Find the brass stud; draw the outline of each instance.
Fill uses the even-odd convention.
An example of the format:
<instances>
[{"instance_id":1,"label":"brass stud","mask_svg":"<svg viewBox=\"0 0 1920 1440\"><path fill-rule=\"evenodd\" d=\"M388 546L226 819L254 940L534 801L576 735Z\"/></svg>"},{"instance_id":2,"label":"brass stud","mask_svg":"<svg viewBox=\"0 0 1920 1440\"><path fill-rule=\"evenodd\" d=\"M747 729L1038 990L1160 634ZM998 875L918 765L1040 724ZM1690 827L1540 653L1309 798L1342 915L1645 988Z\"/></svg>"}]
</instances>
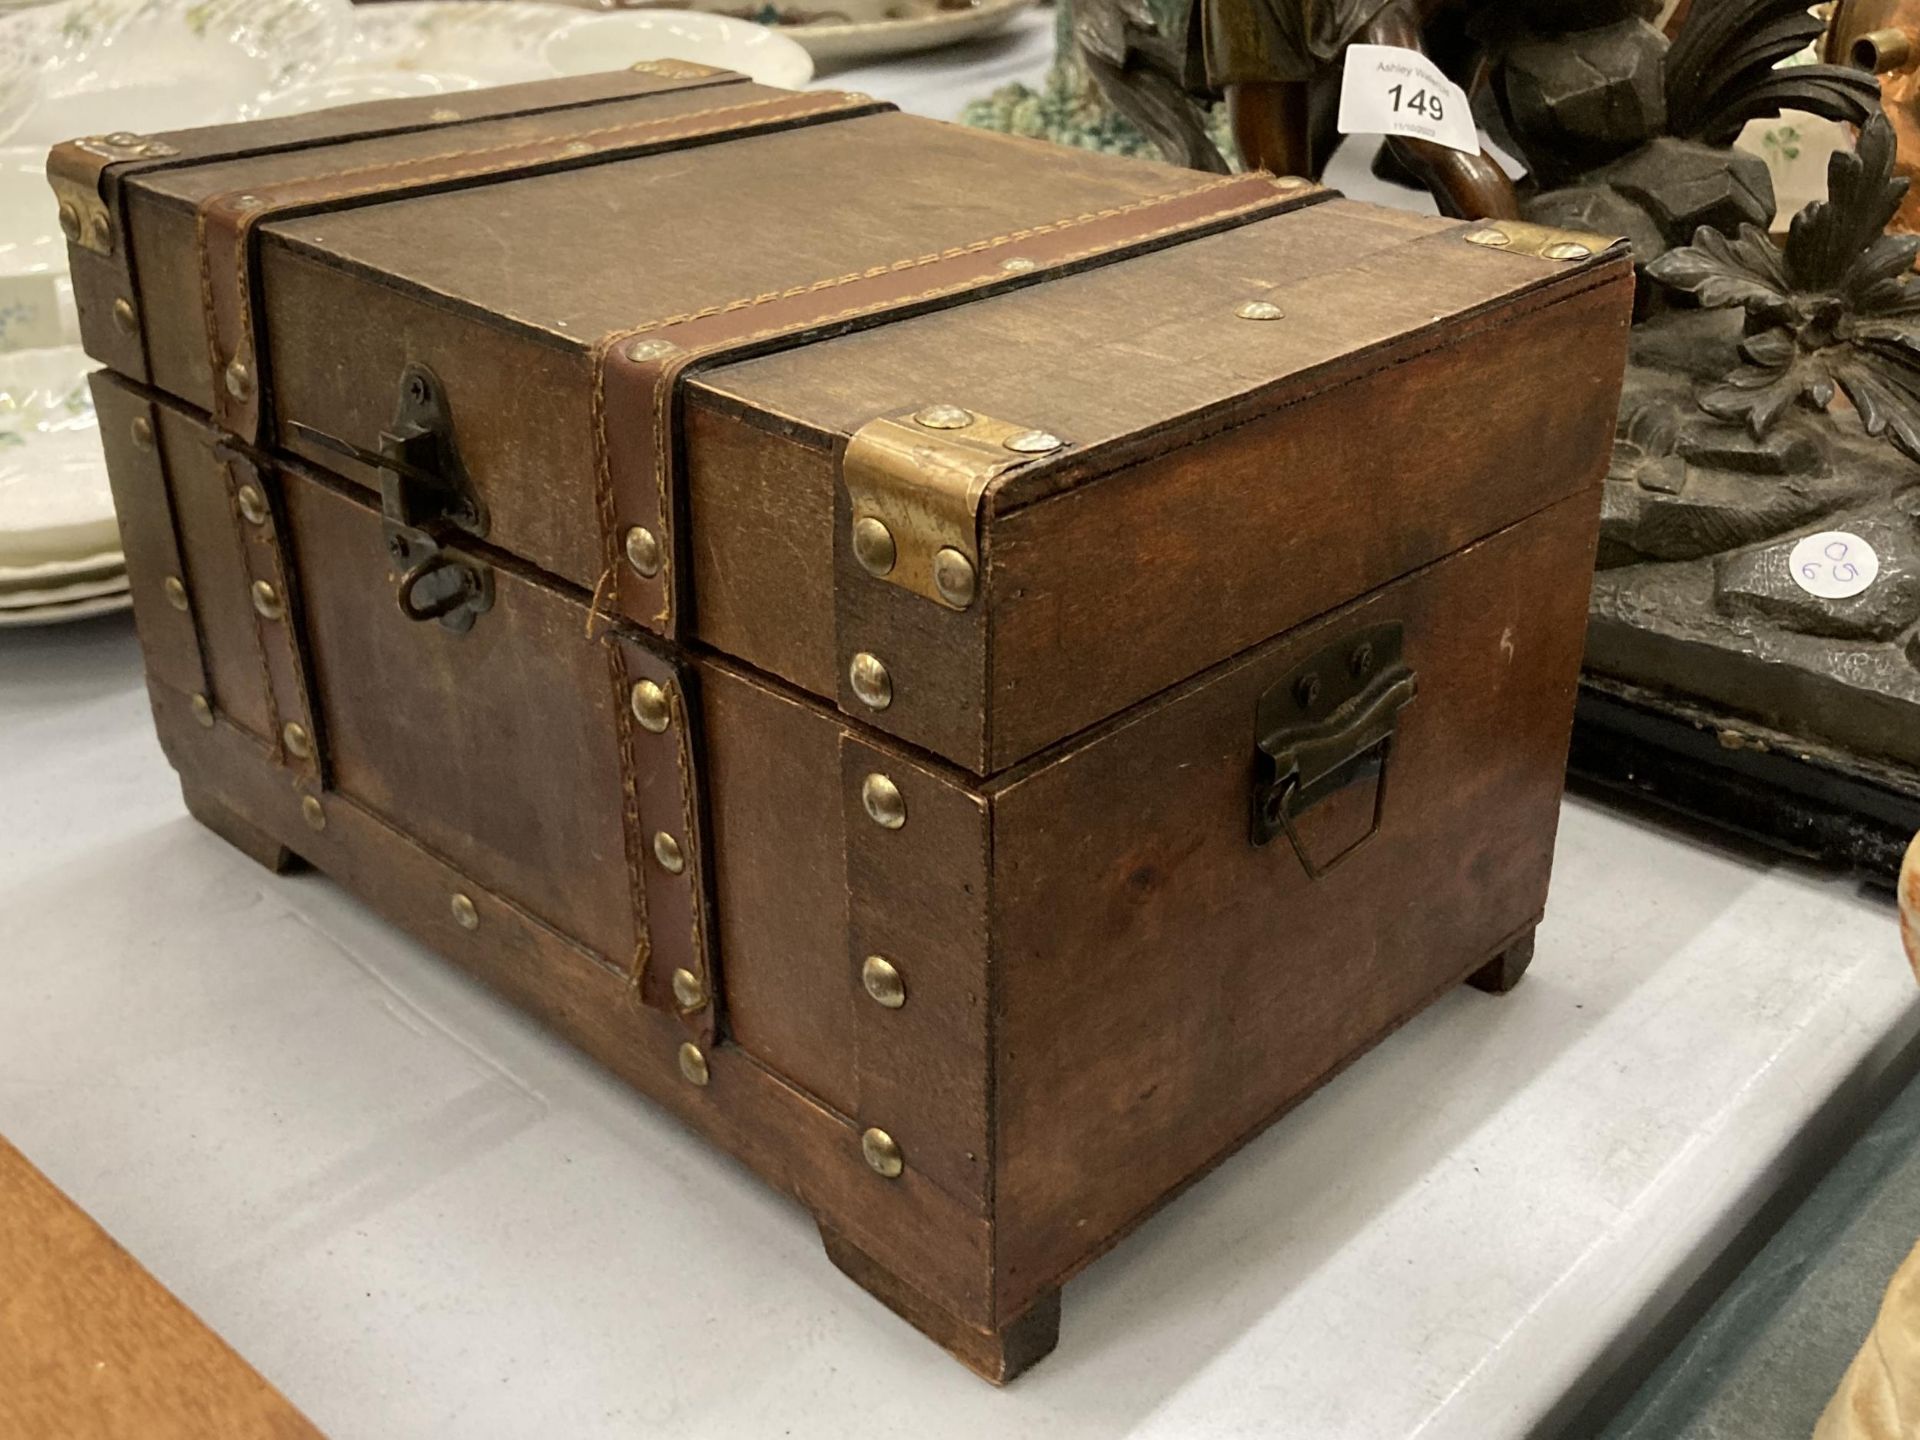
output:
<instances>
[{"instance_id":1,"label":"brass stud","mask_svg":"<svg viewBox=\"0 0 1920 1440\"><path fill-rule=\"evenodd\" d=\"M1490 225L1468 232L1464 238L1468 243L1491 248L1504 248L1512 245L1512 238L1505 232Z\"/></svg>"},{"instance_id":2,"label":"brass stud","mask_svg":"<svg viewBox=\"0 0 1920 1440\"><path fill-rule=\"evenodd\" d=\"M864 988L871 998L885 1008L898 1009L904 1005L906 998L903 978L895 966L881 955L869 955L862 964L861 977Z\"/></svg>"},{"instance_id":3,"label":"brass stud","mask_svg":"<svg viewBox=\"0 0 1920 1440\"><path fill-rule=\"evenodd\" d=\"M893 701L893 687L889 671L881 660L869 652L863 651L855 654L848 669L851 687L856 697L869 708L878 711L887 709Z\"/></svg>"},{"instance_id":4,"label":"brass stud","mask_svg":"<svg viewBox=\"0 0 1920 1440\"><path fill-rule=\"evenodd\" d=\"M213 709L206 695L196 692L190 696L190 709L196 722L203 728L209 729L213 727L215 718Z\"/></svg>"},{"instance_id":5,"label":"brass stud","mask_svg":"<svg viewBox=\"0 0 1920 1440\"><path fill-rule=\"evenodd\" d=\"M258 487L250 482L244 482L236 489L236 504L241 515L249 524L260 525L266 520L268 512L264 496Z\"/></svg>"},{"instance_id":6,"label":"brass stud","mask_svg":"<svg viewBox=\"0 0 1920 1440\"><path fill-rule=\"evenodd\" d=\"M641 338L633 341L625 347L624 354L630 362L641 363L665 357L678 351L680 347L670 341L659 338Z\"/></svg>"},{"instance_id":7,"label":"brass stud","mask_svg":"<svg viewBox=\"0 0 1920 1440\"><path fill-rule=\"evenodd\" d=\"M303 819L309 828L317 832L326 830L327 817L321 801L316 796L308 795L301 800L301 811Z\"/></svg>"},{"instance_id":8,"label":"brass stud","mask_svg":"<svg viewBox=\"0 0 1920 1440\"><path fill-rule=\"evenodd\" d=\"M656 861L668 873L676 875L681 874L685 868L685 859L680 845L676 839L665 831L658 831L653 838L653 850Z\"/></svg>"},{"instance_id":9,"label":"brass stud","mask_svg":"<svg viewBox=\"0 0 1920 1440\"><path fill-rule=\"evenodd\" d=\"M1062 448L1064 441L1049 432L1037 429L1029 429L1012 435L1002 442L1005 449L1023 454L1046 454Z\"/></svg>"},{"instance_id":10,"label":"brass stud","mask_svg":"<svg viewBox=\"0 0 1920 1440\"><path fill-rule=\"evenodd\" d=\"M661 566L661 548L657 536L646 527L634 526L626 532L624 545L626 558L631 567L644 578L652 578L659 573Z\"/></svg>"},{"instance_id":11,"label":"brass stud","mask_svg":"<svg viewBox=\"0 0 1920 1440\"><path fill-rule=\"evenodd\" d=\"M470 897L463 893L455 892L450 899L450 911L455 921L464 929L471 931L478 929L480 921L478 911Z\"/></svg>"},{"instance_id":12,"label":"brass stud","mask_svg":"<svg viewBox=\"0 0 1920 1440\"><path fill-rule=\"evenodd\" d=\"M1554 243L1544 248L1542 253L1545 258L1560 261L1576 261L1588 259L1592 254L1591 248L1578 242L1565 241Z\"/></svg>"},{"instance_id":13,"label":"brass stud","mask_svg":"<svg viewBox=\"0 0 1920 1440\"><path fill-rule=\"evenodd\" d=\"M263 618L276 621L284 617L284 605L276 588L266 580L254 581L251 587L251 598L254 610Z\"/></svg>"},{"instance_id":14,"label":"brass stud","mask_svg":"<svg viewBox=\"0 0 1920 1440\"><path fill-rule=\"evenodd\" d=\"M286 750L296 758L304 760L312 758L313 750L310 734L302 724L291 721L282 726L282 739Z\"/></svg>"},{"instance_id":15,"label":"brass stud","mask_svg":"<svg viewBox=\"0 0 1920 1440\"><path fill-rule=\"evenodd\" d=\"M951 404L938 404L923 408L912 417L921 427L938 430L954 430L966 428L974 422L975 417L972 412Z\"/></svg>"},{"instance_id":16,"label":"brass stud","mask_svg":"<svg viewBox=\"0 0 1920 1440\"><path fill-rule=\"evenodd\" d=\"M934 556L932 569L935 587L942 599L953 608L964 610L969 606L976 592L977 577L973 563L964 553L954 547L943 547Z\"/></svg>"},{"instance_id":17,"label":"brass stud","mask_svg":"<svg viewBox=\"0 0 1920 1440\"><path fill-rule=\"evenodd\" d=\"M661 686L651 680L643 679L633 684L630 693L630 708L635 718L642 728L652 733L663 733L669 726L671 715L669 697Z\"/></svg>"},{"instance_id":18,"label":"brass stud","mask_svg":"<svg viewBox=\"0 0 1920 1440\"><path fill-rule=\"evenodd\" d=\"M706 1000L704 984L698 975L686 968L677 968L670 979L676 1003L682 1011L694 1011L704 1007Z\"/></svg>"},{"instance_id":19,"label":"brass stud","mask_svg":"<svg viewBox=\"0 0 1920 1440\"><path fill-rule=\"evenodd\" d=\"M1284 311L1278 306L1266 300L1252 300L1241 303L1234 312L1238 318L1255 321L1272 321L1284 319Z\"/></svg>"},{"instance_id":20,"label":"brass stud","mask_svg":"<svg viewBox=\"0 0 1920 1440\"><path fill-rule=\"evenodd\" d=\"M886 1131L876 1128L868 1128L861 1137L862 1152L868 1166L881 1176L891 1179L900 1176L904 1169L904 1157L898 1144Z\"/></svg>"},{"instance_id":21,"label":"brass stud","mask_svg":"<svg viewBox=\"0 0 1920 1440\"><path fill-rule=\"evenodd\" d=\"M170 575L163 580L163 590L169 604L178 611L187 612L190 604L188 593L181 578Z\"/></svg>"},{"instance_id":22,"label":"brass stud","mask_svg":"<svg viewBox=\"0 0 1920 1440\"><path fill-rule=\"evenodd\" d=\"M65 238L71 242L78 243L81 239L83 231L81 214L77 206L71 201L62 201L58 208L58 223Z\"/></svg>"},{"instance_id":23,"label":"brass stud","mask_svg":"<svg viewBox=\"0 0 1920 1440\"><path fill-rule=\"evenodd\" d=\"M862 787L862 801L867 814L877 824L888 829L898 829L904 826L906 819L906 808L903 795L893 781L885 775L876 772L866 775Z\"/></svg>"},{"instance_id":24,"label":"brass stud","mask_svg":"<svg viewBox=\"0 0 1920 1440\"><path fill-rule=\"evenodd\" d=\"M102 254L111 254L113 250L113 232L111 222L103 210L93 213L88 219L86 227L90 247Z\"/></svg>"},{"instance_id":25,"label":"brass stud","mask_svg":"<svg viewBox=\"0 0 1920 1440\"><path fill-rule=\"evenodd\" d=\"M111 308L111 313L114 324L124 334L131 335L136 332L138 323L135 309L131 301L123 297L114 299Z\"/></svg>"},{"instance_id":26,"label":"brass stud","mask_svg":"<svg viewBox=\"0 0 1920 1440\"><path fill-rule=\"evenodd\" d=\"M244 403L251 399L254 392L254 379L252 369L243 357L237 356L230 361L224 372L225 389L234 400Z\"/></svg>"},{"instance_id":27,"label":"brass stud","mask_svg":"<svg viewBox=\"0 0 1920 1440\"><path fill-rule=\"evenodd\" d=\"M678 1052L678 1065L683 1076L689 1083L703 1088L709 1083L710 1075L706 1056L697 1045L687 1041L680 1046Z\"/></svg>"},{"instance_id":28,"label":"brass stud","mask_svg":"<svg viewBox=\"0 0 1920 1440\"><path fill-rule=\"evenodd\" d=\"M897 548L893 535L884 522L873 516L863 516L856 520L853 527L853 549L856 559L867 572L876 576L884 576L891 572L897 562Z\"/></svg>"},{"instance_id":29,"label":"brass stud","mask_svg":"<svg viewBox=\"0 0 1920 1440\"><path fill-rule=\"evenodd\" d=\"M130 428L132 441L136 448L144 452L152 452L155 442L154 430L150 418L141 414L132 420Z\"/></svg>"}]
</instances>

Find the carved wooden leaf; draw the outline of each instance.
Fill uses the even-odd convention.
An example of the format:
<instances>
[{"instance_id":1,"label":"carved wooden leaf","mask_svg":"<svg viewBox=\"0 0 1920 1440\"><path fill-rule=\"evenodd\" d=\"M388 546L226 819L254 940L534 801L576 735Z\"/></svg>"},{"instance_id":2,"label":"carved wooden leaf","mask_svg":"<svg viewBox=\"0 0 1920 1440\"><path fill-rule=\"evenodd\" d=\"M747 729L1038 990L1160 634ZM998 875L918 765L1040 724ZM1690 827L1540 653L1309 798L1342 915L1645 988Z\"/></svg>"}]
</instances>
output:
<instances>
[{"instance_id":1,"label":"carved wooden leaf","mask_svg":"<svg viewBox=\"0 0 1920 1440\"><path fill-rule=\"evenodd\" d=\"M1649 264L1648 274L1660 283L1695 296L1707 308L1741 306L1764 318L1789 321L1797 317L1778 247L1756 226L1744 225L1736 239L1704 225L1696 232L1693 245L1674 249Z\"/></svg>"},{"instance_id":2,"label":"carved wooden leaf","mask_svg":"<svg viewBox=\"0 0 1920 1440\"><path fill-rule=\"evenodd\" d=\"M1805 0L1696 0L1667 52L1666 85L1670 132L1716 145L1730 145L1746 121L1777 115L1784 109L1796 109L1859 125L1879 109L1876 78L1848 68L1823 64L1775 68L1822 35L1823 21L1809 14Z\"/></svg>"},{"instance_id":3,"label":"carved wooden leaf","mask_svg":"<svg viewBox=\"0 0 1920 1440\"><path fill-rule=\"evenodd\" d=\"M1795 291L1825 290L1839 286L1849 270L1882 235L1907 192L1908 180L1893 174L1897 140L1886 116L1878 114L1862 129L1855 152L1835 151L1829 163L1827 200L1809 205L1792 221L1785 249L1785 271Z\"/></svg>"},{"instance_id":4,"label":"carved wooden leaf","mask_svg":"<svg viewBox=\"0 0 1920 1440\"><path fill-rule=\"evenodd\" d=\"M1839 352L1830 363L1835 377L1855 406L1867 435L1876 437L1886 435L1907 457L1920 461L1920 366L1911 355L1897 356L1862 347Z\"/></svg>"},{"instance_id":5,"label":"carved wooden leaf","mask_svg":"<svg viewBox=\"0 0 1920 1440\"><path fill-rule=\"evenodd\" d=\"M1781 415L1802 397L1814 377L1798 375L1796 366L1783 370L1744 368L1735 371L1719 384L1702 392L1698 401L1701 409L1717 418L1745 424L1755 438L1763 437Z\"/></svg>"}]
</instances>

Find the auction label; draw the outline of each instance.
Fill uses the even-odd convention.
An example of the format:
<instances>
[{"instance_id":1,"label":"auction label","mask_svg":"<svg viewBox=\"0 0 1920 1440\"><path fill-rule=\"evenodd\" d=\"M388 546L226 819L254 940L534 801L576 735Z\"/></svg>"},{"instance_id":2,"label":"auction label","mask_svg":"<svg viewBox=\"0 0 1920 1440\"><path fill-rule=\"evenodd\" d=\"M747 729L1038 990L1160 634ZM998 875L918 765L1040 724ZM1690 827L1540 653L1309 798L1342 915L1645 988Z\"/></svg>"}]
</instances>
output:
<instances>
[{"instance_id":1,"label":"auction label","mask_svg":"<svg viewBox=\"0 0 1920 1440\"><path fill-rule=\"evenodd\" d=\"M1347 49L1337 125L1340 133L1393 135L1432 142L1468 153L1478 153L1480 145L1467 94L1424 55L1401 47L1355 44Z\"/></svg>"},{"instance_id":2,"label":"auction label","mask_svg":"<svg viewBox=\"0 0 1920 1440\"><path fill-rule=\"evenodd\" d=\"M1864 592L1876 579L1879 567L1878 557L1872 546L1856 534L1840 531L1830 531L1807 536L1796 544L1789 558L1789 567L1793 580L1807 593L1824 599L1847 599Z\"/></svg>"}]
</instances>

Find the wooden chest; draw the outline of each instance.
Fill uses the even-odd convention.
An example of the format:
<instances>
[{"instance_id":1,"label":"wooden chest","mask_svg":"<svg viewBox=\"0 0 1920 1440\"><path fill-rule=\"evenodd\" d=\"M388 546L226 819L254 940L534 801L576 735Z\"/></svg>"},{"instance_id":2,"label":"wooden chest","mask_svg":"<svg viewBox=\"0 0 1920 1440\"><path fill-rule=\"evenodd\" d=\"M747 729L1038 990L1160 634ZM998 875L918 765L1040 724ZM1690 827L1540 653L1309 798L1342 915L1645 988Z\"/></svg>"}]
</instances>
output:
<instances>
[{"instance_id":1,"label":"wooden chest","mask_svg":"<svg viewBox=\"0 0 1920 1440\"><path fill-rule=\"evenodd\" d=\"M775 91L671 61L611 75L155 137L111 134L58 147L48 167L63 207L158 728L194 815L261 862L314 865L579 1045L808 1207L840 1267L979 1372L1003 1380L1053 1346L1061 1284L1170 1196L1451 985L1517 979L1546 890L1630 300L1630 264L1601 240L1378 211L1285 177L1225 178L1039 146L906 117L860 96Z\"/></svg>"}]
</instances>

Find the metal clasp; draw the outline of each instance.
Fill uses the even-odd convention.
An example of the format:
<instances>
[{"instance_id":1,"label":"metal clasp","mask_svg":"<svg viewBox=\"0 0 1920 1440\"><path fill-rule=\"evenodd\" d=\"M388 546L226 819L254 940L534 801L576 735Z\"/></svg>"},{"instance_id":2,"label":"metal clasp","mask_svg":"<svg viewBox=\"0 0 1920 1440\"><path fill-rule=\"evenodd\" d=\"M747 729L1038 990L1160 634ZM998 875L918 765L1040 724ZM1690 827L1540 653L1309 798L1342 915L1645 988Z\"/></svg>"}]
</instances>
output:
<instances>
[{"instance_id":1,"label":"metal clasp","mask_svg":"<svg viewBox=\"0 0 1920 1440\"><path fill-rule=\"evenodd\" d=\"M1256 709L1256 752L1252 794L1252 842L1257 848L1285 833L1308 876L1317 880L1378 833L1386 792L1386 769L1400 713L1417 695L1416 675L1402 662L1403 626L1391 621L1343 637L1300 664L1261 694ZM1372 779L1376 784L1372 821L1367 833L1324 861L1316 859L1297 825L1306 812L1340 791Z\"/></svg>"},{"instance_id":2,"label":"metal clasp","mask_svg":"<svg viewBox=\"0 0 1920 1440\"><path fill-rule=\"evenodd\" d=\"M457 453L442 385L429 368L413 363L402 374L395 416L389 428L379 436L379 452L371 454L308 426L293 425L299 437L357 460L380 473L384 545L398 571L396 600L408 620L436 621L451 631L464 632L494 603L493 568L483 560L452 547L454 541L485 536L488 519L468 483Z\"/></svg>"}]
</instances>

